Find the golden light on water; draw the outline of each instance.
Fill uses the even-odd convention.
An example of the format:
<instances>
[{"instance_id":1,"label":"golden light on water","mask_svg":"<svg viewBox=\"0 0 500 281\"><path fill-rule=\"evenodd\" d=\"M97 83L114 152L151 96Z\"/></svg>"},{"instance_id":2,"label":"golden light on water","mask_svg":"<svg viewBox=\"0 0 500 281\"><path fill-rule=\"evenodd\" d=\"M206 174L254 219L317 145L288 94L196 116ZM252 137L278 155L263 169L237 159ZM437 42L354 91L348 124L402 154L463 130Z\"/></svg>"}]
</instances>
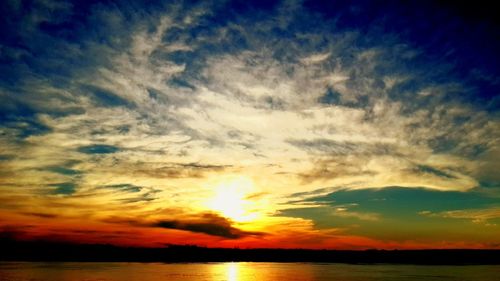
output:
<instances>
[{"instance_id":1,"label":"golden light on water","mask_svg":"<svg viewBox=\"0 0 500 281\"><path fill-rule=\"evenodd\" d=\"M239 279L239 265L236 263L230 263L226 264L227 268L226 267L227 277L226 281L238 281Z\"/></svg>"}]
</instances>

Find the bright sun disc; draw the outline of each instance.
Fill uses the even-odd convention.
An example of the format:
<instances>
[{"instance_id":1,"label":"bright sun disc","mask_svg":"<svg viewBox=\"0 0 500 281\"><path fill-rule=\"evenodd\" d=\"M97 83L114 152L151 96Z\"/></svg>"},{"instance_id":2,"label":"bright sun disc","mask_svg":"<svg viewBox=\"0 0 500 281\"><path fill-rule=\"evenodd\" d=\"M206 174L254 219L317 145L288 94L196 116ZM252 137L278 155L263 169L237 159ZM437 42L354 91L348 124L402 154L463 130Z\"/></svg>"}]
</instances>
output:
<instances>
[{"instance_id":1,"label":"bright sun disc","mask_svg":"<svg viewBox=\"0 0 500 281\"><path fill-rule=\"evenodd\" d=\"M249 201L247 198L255 189L253 182L249 179L244 177L236 177L238 178L233 178L223 181L216 186L214 197L209 201L208 206L211 209L218 212L225 217L229 218L237 222L245 222L253 220L257 217L257 213L251 211L252 207L255 207L255 202Z\"/></svg>"}]
</instances>

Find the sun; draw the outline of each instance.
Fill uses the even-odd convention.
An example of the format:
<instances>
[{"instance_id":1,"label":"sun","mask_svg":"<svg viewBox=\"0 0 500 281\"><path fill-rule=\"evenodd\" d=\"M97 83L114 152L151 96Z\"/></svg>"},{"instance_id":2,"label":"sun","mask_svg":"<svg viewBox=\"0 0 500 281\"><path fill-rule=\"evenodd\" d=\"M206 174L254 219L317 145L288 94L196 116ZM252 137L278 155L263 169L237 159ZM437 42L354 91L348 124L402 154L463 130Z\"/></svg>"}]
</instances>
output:
<instances>
[{"instance_id":1,"label":"sun","mask_svg":"<svg viewBox=\"0 0 500 281\"><path fill-rule=\"evenodd\" d=\"M248 196L254 192L255 192L255 187L253 182L251 179L244 177L231 177L220 182L215 186L214 195L207 204L210 209L219 213L223 216L237 222L246 222L254 220L258 217L258 213L255 211L256 203L248 200Z\"/></svg>"}]
</instances>

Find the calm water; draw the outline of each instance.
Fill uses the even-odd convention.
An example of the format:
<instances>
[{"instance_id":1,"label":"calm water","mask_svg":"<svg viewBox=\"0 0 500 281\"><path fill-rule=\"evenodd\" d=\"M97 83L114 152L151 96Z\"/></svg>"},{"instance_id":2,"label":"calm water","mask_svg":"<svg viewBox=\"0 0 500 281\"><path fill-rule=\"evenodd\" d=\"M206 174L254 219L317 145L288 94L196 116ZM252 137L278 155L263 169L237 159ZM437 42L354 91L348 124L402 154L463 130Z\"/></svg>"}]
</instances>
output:
<instances>
[{"instance_id":1,"label":"calm water","mask_svg":"<svg viewBox=\"0 0 500 281\"><path fill-rule=\"evenodd\" d=\"M253 280L259 281L278 280L296 281L315 280L362 281L382 280L386 281L415 280L432 280L489 281L500 280L500 266L424 266L402 265L355 265L333 264L303 263L203 263L181 264L143 263L40 263L18 262L0 262L0 281L123 281L184 280L188 281L195 280L199 281L208 280L248 281Z\"/></svg>"}]
</instances>

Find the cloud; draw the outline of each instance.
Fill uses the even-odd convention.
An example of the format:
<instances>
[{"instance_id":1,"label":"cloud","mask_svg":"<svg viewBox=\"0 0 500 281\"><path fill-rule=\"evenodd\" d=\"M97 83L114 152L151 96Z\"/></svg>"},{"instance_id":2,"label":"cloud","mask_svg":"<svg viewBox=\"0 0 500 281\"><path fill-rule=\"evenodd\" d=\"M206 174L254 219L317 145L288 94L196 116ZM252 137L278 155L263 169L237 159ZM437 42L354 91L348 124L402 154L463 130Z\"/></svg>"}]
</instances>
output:
<instances>
[{"instance_id":1,"label":"cloud","mask_svg":"<svg viewBox=\"0 0 500 281\"><path fill-rule=\"evenodd\" d=\"M129 100L125 99L114 93L110 91L93 86L90 85L82 87L84 91L88 91L91 95L91 100L95 103L100 106L108 107L121 106L129 107L133 108L133 104Z\"/></svg>"},{"instance_id":2,"label":"cloud","mask_svg":"<svg viewBox=\"0 0 500 281\"><path fill-rule=\"evenodd\" d=\"M289 139L289 143L302 149L307 150L313 153L332 156L343 156L356 154L367 155L372 155L377 154L382 155L390 153L391 149L391 143L373 143L362 141L357 142L351 141L339 141L328 139L299 140L296 139Z\"/></svg>"},{"instance_id":3,"label":"cloud","mask_svg":"<svg viewBox=\"0 0 500 281\"><path fill-rule=\"evenodd\" d=\"M340 98L341 98L340 94L334 90L330 87L328 87L325 94L318 99L318 100L320 103L333 105L337 104L341 104L341 102Z\"/></svg>"},{"instance_id":4,"label":"cloud","mask_svg":"<svg viewBox=\"0 0 500 281\"><path fill-rule=\"evenodd\" d=\"M74 193L75 193L77 186L75 183L70 182L66 182L64 183L59 183L49 185L57 188L52 191L53 194L55 194L70 195Z\"/></svg>"},{"instance_id":5,"label":"cloud","mask_svg":"<svg viewBox=\"0 0 500 281\"><path fill-rule=\"evenodd\" d=\"M58 166L51 166L53 167L48 167L47 170L55 173L70 176L79 175L81 172L77 170L67 168Z\"/></svg>"},{"instance_id":6,"label":"cloud","mask_svg":"<svg viewBox=\"0 0 500 281\"><path fill-rule=\"evenodd\" d=\"M1 111L0 116L0 121L3 128L8 130L2 134L9 136L9 135L15 139L25 139L31 136L45 134L51 132L51 128L46 125L37 118L36 113L36 109L0 91L0 97L3 101L0 107Z\"/></svg>"},{"instance_id":7,"label":"cloud","mask_svg":"<svg viewBox=\"0 0 500 281\"><path fill-rule=\"evenodd\" d=\"M1 225L0 228L0 239L7 239L5 240L13 239L17 239L21 238L27 235L25 234L31 230L33 226L29 225L17 225L13 224L15 225Z\"/></svg>"},{"instance_id":8,"label":"cloud","mask_svg":"<svg viewBox=\"0 0 500 281\"><path fill-rule=\"evenodd\" d=\"M162 163L151 163L149 164L145 163L138 168L135 168L132 172L135 175L140 176L144 176L154 178L174 179L179 178L202 178L209 174L232 169L231 165L215 165L195 163L172 163L164 162ZM130 173L130 172L124 171L122 172Z\"/></svg>"},{"instance_id":9,"label":"cloud","mask_svg":"<svg viewBox=\"0 0 500 281\"><path fill-rule=\"evenodd\" d=\"M441 177L451 179L455 178L454 176L439 170L429 166L423 165L418 165L417 168L420 171L424 173L427 173L435 175L439 177Z\"/></svg>"},{"instance_id":10,"label":"cloud","mask_svg":"<svg viewBox=\"0 0 500 281\"><path fill-rule=\"evenodd\" d=\"M143 221L139 221L133 218L131 219L125 219L121 217L114 217L104 220L109 223L125 224L143 227L163 228L164 229L181 230L196 233L206 234L212 236L220 237L226 239L237 239L254 236L257 237L265 234L261 232L249 231L242 230L234 227L232 221L217 214L209 212L201 213L192 213L179 209L164 210L167 211L175 218L169 219L167 218L156 220L152 222L144 220Z\"/></svg>"},{"instance_id":11,"label":"cloud","mask_svg":"<svg viewBox=\"0 0 500 281\"><path fill-rule=\"evenodd\" d=\"M6 154L8 155L0 155L0 161L5 161L13 159L15 157L12 155L10 155Z\"/></svg>"},{"instance_id":12,"label":"cloud","mask_svg":"<svg viewBox=\"0 0 500 281\"><path fill-rule=\"evenodd\" d=\"M56 45L88 58L88 65L73 64L69 57L56 57L59 64L75 73L73 79L57 84L51 76L44 80L32 79L19 90L25 98L22 103L34 118L49 130L37 130L34 122L22 137L67 134L60 144L84 140L77 150L89 154L111 155L119 151L129 156L148 157L153 151L180 156L175 162L188 163L200 160L188 154L203 155L203 159L214 159L214 155L225 153L225 160L207 164L217 166L234 166L242 157L264 166L266 159L299 159L305 164L301 167L284 167L279 171L298 175L303 181L295 184L311 184L317 177L329 185L345 184L373 174L381 174L379 185L412 185L443 189L452 188L469 189L478 184L473 179L478 163L468 158L476 146L487 152L492 146L493 137L477 129L488 120L478 114L461 123L455 123L471 115L468 105L439 98L447 92L464 89L457 81L433 82L431 73L420 76L428 66L440 70L438 66L418 55L422 52L403 42L396 36L382 34L387 40L373 40L368 44L354 48L362 36L357 30L326 30L316 26L314 34L293 24L301 14L304 22L311 21L312 14L298 13L299 3L266 11L274 16L257 20L249 14L211 25L204 25L217 10L201 5L189 6L180 4L167 11L161 9L147 17L127 17L128 9L120 5L114 7L102 4L89 8L92 23L99 27L94 34L78 33L77 41L85 43L79 47L61 36ZM430 183L431 175L404 163L406 158L420 166L436 167L429 159L438 154L456 164L441 171L453 170L455 179L445 177L435 184ZM181 172L166 165L148 174L176 178L200 176L197 172ZM457 125L466 125L482 137L471 139L467 133L453 133ZM124 156L116 165L136 168L131 172L147 175L147 163L143 168L127 163ZM88 142L112 143L114 148L101 146L89 147ZM423 61L411 69L405 65L417 61ZM164 141L178 137L185 140L181 142ZM273 46L265 47L271 37L274 41ZM55 109L65 111L60 114L51 114ZM384 169L388 162L398 163ZM379 38L375 34L367 33L368 37ZM326 152L331 159L321 159ZM452 107L439 107L448 103ZM403 95L408 102L401 101Z\"/></svg>"},{"instance_id":13,"label":"cloud","mask_svg":"<svg viewBox=\"0 0 500 281\"><path fill-rule=\"evenodd\" d=\"M100 198L105 197L111 202L115 202L119 204L135 204L135 205L147 202L152 202L159 199L161 192L161 190L157 188L145 186L141 186L128 183L117 183L115 184L109 184L98 186L94 188L81 192L79 196L90 198Z\"/></svg>"},{"instance_id":14,"label":"cloud","mask_svg":"<svg viewBox=\"0 0 500 281\"><path fill-rule=\"evenodd\" d=\"M308 183L320 181L327 181L333 179L338 179L347 178L352 179L356 177L361 178L368 176L375 176L378 172L374 170L370 170L368 167L364 167L358 162L348 158L346 159L336 158L335 160L331 159L323 159L317 160L314 164L313 168L298 174L299 178L305 183Z\"/></svg>"},{"instance_id":15,"label":"cloud","mask_svg":"<svg viewBox=\"0 0 500 281\"><path fill-rule=\"evenodd\" d=\"M105 154L114 153L120 151L120 148L115 146L109 145L99 145L95 144L97 145L91 145L79 147L78 150L79 152L87 154Z\"/></svg>"},{"instance_id":16,"label":"cloud","mask_svg":"<svg viewBox=\"0 0 500 281\"><path fill-rule=\"evenodd\" d=\"M419 216L420 215L431 217L436 217L458 219L469 219L475 223L483 223L489 225L496 225L488 223L488 221L500 218L500 208L492 207L493 208L477 209L472 209L452 210L440 212L422 211L418 212Z\"/></svg>"},{"instance_id":17,"label":"cloud","mask_svg":"<svg viewBox=\"0 0 500 281\"><path fill-rule=\"evenodd\" d=\"M142 189L142 187L133 185L131 184L114 184L112 185L106 185L101 187L103 188L120 190L128 192L140 192Z\"/></svg>"},{"instance_id":18,"label":"cloud","mask_svg":"<svg viewBox=\"0 0 500 281\"><path fill-rule=\"evenodd\" d=\"M58 218L59 216L55 214L47 213L24 213L25 215L32 216L40 218L48 218L46 219Z\"/></svg>"},{"instance_id":19,"label":"cloud","mask_svg":"<svg viewBox=\"0 0 500 281\"><path fill-rule=\"evenodd\" d=\"M201 233L221 237L228 239L237 239L249 236L259 236L263 233L243 231L232 226L229 220L214 214L206 213L208 214L203 214L198 218L191 220L163 220L156 222L153 226L162 228L182 230L198 233Z\"/></svg>"},{"instance_id":20,"label":"cloud","mask_svg":"<svg viewBox=\"0 0 500 281\"><path fill-rule=\"evenodd\" d=\"M333 216L349 218L355 218L361 220L372 221L376 221L380 218L379 214L375 213L363 213L350 211L345 207L338 206L336 207L335 207L333 212Z\"/></svg>"}]
</instances>

